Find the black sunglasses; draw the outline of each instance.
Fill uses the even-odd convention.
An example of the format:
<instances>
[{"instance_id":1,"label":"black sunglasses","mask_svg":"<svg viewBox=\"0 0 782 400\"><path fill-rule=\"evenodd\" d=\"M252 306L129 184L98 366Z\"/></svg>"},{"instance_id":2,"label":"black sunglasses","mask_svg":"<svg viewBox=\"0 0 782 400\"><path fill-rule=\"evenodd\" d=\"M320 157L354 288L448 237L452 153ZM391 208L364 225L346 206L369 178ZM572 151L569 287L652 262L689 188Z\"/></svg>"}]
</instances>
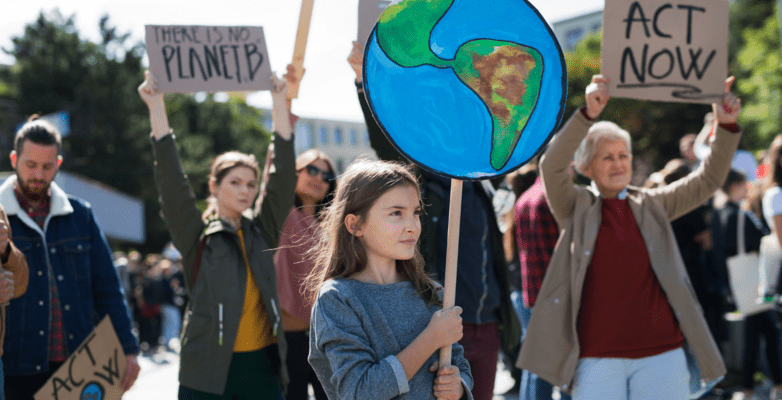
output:
<instances>
[{"instance_id":1,"label":"black sunglasses","mask_svg":"<svg viewBox=\"0 0 782 400\"><path fill-rule=\"evenodd\" d=\"M305 168L309 176L314 177L320 175L321 179L325 182L331 183L330 182L334 181L335 177L333 173L322 170L315 166L311 165L307 165Z\"/></svg>"}]
</instances>

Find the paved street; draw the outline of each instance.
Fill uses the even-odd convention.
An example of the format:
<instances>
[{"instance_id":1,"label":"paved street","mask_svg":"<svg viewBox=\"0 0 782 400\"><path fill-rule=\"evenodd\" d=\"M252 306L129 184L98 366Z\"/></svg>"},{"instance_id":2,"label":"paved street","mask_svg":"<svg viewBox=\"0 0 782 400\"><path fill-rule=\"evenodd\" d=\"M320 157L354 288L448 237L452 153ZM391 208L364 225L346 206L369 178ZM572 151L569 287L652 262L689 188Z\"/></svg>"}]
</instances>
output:
<instances>
[{"instance_id":1,"label":"paved street","mask_svg":"<svg viewBox=\"0 0 782 400\"><path fill-rule=\"evenodd\" d=\"M177 355L169 352L162 352L151 357L147 356L138 359L142 369L139 377L133 388L123 396L124 400L159 400L177 399L179 359ZM506 396L502 394L512 387L513 381L508 371L500 363L495 384L495 395L493 400L518 400L518 392ZM757 387L756 394L760 398L768 398L768 393L771 387L770 381L766 381L763 385ZM707 400L717 400L723 398L730 398L728 393L739 388L732 387L723 397L716 396L707 398Z\"/></svg>"},{"instance_id":2,"label":"paved street","mask_svg":"<svg viewBox=\"0 0 782 400\"><path fill-rule=\"evenodd\" d=\"M165 352L149 357L140 357L139 362L141 369L141 373L134 387L123 396L123 400L177 399L179 360L178 356L172 353ZM513 382L508 371L498 366L498 372L495 385L495 393L494 400L518 400L518 394L507 396L500 395L512 386Z\"/></svg>"}]
</instances>

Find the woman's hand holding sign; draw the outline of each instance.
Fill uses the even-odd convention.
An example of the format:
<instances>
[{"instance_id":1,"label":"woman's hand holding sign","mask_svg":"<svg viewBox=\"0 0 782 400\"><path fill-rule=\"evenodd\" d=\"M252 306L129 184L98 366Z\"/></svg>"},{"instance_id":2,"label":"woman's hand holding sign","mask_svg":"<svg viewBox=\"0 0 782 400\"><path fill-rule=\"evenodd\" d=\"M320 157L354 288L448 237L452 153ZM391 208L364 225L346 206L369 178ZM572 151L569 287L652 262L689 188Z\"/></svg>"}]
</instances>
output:
<instances>
[{"instance_id":1,"label":"woman's hand holding sign","mask_svg":"<svg viewBox=\"0 0 782 400\"><path fill-rule=\"evenodd\" d=\"M277 77L276 74L272 74L271 80L272 86L272 90L271 92L273 105L272 116L273 130L285 140L290 140L292 136L292 126L290 116L290 111L288 107L287 100L288 82Z\"/></svg>"},{"instance_id":2,"label":"woman's hand holding sign","mask_svg":"<svg viewBox=\"0 0 782 400\"><path fill-rule=\"evenodd\" d=\"M138 91L142 99L148 107L150 115L151 134L155 140L159 140L166 135L170 133L170 129L165 108L164 97L163 93L157 89L157 81L155 77L150 71L145 71L145 81L138 87Z\"/></svg>"},{"instance_id":3,"label":"woman's hand holding sign","mask_svg":"<svg viewBox=\"0 0 782 400\"><path fill-rule=\"evenodd\" d=\"M731 76L725 80L725 94L723 97L721 107L713 103L713 107L718 123L721 124L734 124L736 123L741 110L741 100L730 90L735 81L735 77Z\"/></svg>"},{"instance_id":4,"label":"woman's hand holding sign","mask_svg":"<svg viewBox=\"0 0 782 400\"><path fill-rule=\"evenodd\" d=\"M600 115L607 104L610 98L608 91L607 83L609 80L600 75L596 75L592 77L592 82L586 87L586 112L588 117L594 120Z\"/></svg>"}]
</instances>

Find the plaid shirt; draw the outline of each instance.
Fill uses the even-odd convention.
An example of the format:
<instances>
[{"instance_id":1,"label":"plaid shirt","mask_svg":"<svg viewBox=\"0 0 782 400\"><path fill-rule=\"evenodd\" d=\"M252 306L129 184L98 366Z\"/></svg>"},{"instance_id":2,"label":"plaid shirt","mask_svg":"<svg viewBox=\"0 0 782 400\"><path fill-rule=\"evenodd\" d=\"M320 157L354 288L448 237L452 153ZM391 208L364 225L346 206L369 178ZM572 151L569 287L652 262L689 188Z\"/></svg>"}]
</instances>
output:
<instances>
[{"instance_id":1,"label":"plaid shirt","mask_svg":"<svg viewBox=\"0 0 782 400\"><path fill-rule=\"evenodd\" d=\"M533 307L559 235L559 228L546 202L542 179L538 177L534 185L524 192L517 202L515 210L516 238L518 251L520 259L522 296L526 307Z\"/></svg>"},{"instance_id":2,"label":"plaid shirt","mask_svg":"<svg viewBox=\"0 0 782 400\"><path fill-rule=\"evenodd\" d=\"M47 265L50 290L51 306L51 323L49 341L49 358L51 362L62 362L66 360L68 351L66 346L63 322L63 316L59 296L55 282L54 275L50 265ZM50 196L45 197L37 207L34 207L17 188L14 192L21 208L26 211L29 217L42 229L50 210Z\"/></svg>"}]
</instances>

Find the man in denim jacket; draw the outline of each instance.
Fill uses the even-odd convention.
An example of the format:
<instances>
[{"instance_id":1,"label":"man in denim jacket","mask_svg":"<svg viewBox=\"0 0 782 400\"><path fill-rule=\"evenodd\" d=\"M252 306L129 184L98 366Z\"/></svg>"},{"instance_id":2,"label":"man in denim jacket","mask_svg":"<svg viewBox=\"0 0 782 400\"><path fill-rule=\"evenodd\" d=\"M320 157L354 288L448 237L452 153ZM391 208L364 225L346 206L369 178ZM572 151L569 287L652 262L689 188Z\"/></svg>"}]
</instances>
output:
<instances>
[{"instance_id":1,"label":"man in denim jacket","mask_svg":"<svg viewBox=\"0 0 782 400\"><path fill-rule=\"evenodd\" d=\"M0 203L8 215L13 233L12 241L24 253L29 267L29 282L26 294L10 302L8 309L8 334L4 345L5 391L9 399L32 399L35 393L94 329L96 320L109 315L127 357L128 369L122 381L123 390L130 389L138 374L139 368L136 358L139 348L137 339L132 332L132 324L120 281L114 268L109 247L88 203L68 195L52 182L62 161L60 133L51 125L41 120L31 120L17 132L11 161L16 173L0 186Z\"/></svg>"}]
</instances>

